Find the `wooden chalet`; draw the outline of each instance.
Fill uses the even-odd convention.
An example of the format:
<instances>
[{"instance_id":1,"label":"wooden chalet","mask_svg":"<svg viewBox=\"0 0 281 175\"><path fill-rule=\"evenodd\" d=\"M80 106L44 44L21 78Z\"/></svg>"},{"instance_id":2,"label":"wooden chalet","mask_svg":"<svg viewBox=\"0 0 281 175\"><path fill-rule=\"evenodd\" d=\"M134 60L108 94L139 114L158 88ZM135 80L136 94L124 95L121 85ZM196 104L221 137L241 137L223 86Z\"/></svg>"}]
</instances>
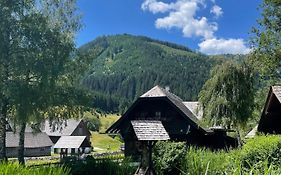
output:
<instances>
[{"instance_id":1,"label":"wooden chalet","mask_svg":"<svg viewBox=\"0 0 281 175\"><path fill-rule=\"evenodd\" d=\"M262 112L261 118L259 122L257 130L260 132L267 134L281 134L281 125L280 127L281 119L281 86L271 86L268 94L264 108Z\"/></svg>"},{"instance_id":2,"label":"wooden chalet","mask_svg":"<svg viewBox=\"0 0 281 175\"><path fill-rule=\"evenodd\" d=\"M132 121L161 121L171 140L176 141L184 141L188 144L208 147L214 149L221 149L229 147L237 147L237 140L226 135L226 130L219 128L205 129L198 124L198 120L191 110L184 104L184 101L177 96L159 86L156 86L138 98L119 120L112 125L106 132L110 134L120 134L124 140L125 144L125 155L136 155L140 154L140 144L137 132L146 132L145 128L141 128L142 131L135 132L134 126Z\"/></svg>"}]
</instances>

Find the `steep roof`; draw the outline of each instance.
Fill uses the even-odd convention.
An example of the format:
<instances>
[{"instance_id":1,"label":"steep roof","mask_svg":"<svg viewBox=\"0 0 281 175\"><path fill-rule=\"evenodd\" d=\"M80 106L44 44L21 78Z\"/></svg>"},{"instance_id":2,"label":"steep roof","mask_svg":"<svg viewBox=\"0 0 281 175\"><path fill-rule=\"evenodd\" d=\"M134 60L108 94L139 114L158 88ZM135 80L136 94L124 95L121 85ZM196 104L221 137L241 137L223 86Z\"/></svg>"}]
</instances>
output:
<instances>
[{"instance_id":1,"label":"steep roof","mask_svg":"<svg viewBox=\"0 0 281 175\"><path fill-rule=\"evenodd\" d=\"M49 137L46 133L40 132L41 133L36 133L26 132L25 134L25 138L24 147L27 148L31 148L48 147L53 145L53 144ZM10 132L6 132L6 146L9 147L18 147L19 145L19 135L18 133Z\"/></svg>"},{"instance_id":2,"label":"steep roof","mask_svg":"<svg viewBox=\"0 0 281 175\"><path fill-rule=\"evenodd\" d=\"M280 108L281 106L281 87L280 85L276 85L270 87L267 97L261 116L258 126L257 130L260 132L267 133L273 133L277 134L278 132L280 135L281 131L281 130L279 126L276 126L276 122L278 123L280 122L280 118L272 117L272 115L277 115L277 116L281 114Z\"/></svg>"},{"instance_id":3,"label":"steep roof","mask_svg":"<svg viewBox=\"0 0 281 175\"><path fill-rule=\"evenodd\" d=\"M280 103L281 103L281 86L272 86L272 93L275 94L275 95Z\"/></svg>"},{"instance_id":4,"label":"steep roof","mask_svg":"<svg viewBox=\"0 0 281 175\"><path fill-rule=\"evenodd\" d=\"M47 120L46 119L45 124L43 128L43 131L46 132L47 135L52 136L68 136L72 135L72 134L78 126L82 120L83 119L77 119L79 120L73 119L69 119L67 120L60 122L62 123L57 123L54 121L50 123L51 122Z\"/></svg>"},{"instance_id":5,"label":"steep roof","mask_svg":"<svg viewBox=\"0 0 281 175\"><path fill-rule=\"evenodd\" d=\"M86 140L86 136L61 136L60 138L54 146L54 148L80 148L82 146L83 142L87 142L87 147L90 147L91 146L87 139Z\"/></svg>"},{"instance_id":6,"label":"steep roof","mask_svg":"<svg viewBox=\"0 0 281 175\"><path fill-rule=\"evenodd\" d=\"M179 109L194 122L197 123L198 121L198 120L194 114L183 104L183 100L179 97L172 93L164 89L157 85L150 90L141 96L139 97L142 98L165 97L167 98Z\"/></svg>"},{"instance_id":7,"label":"steep roof","mask_svg":"<svg viewBox=\"0 0 281 175\"><path fill-rule=\"evenodd\" d=\"M244 137L247 138L252 138L256 136L257 132L258 125L257 125Z\"/></svg>"},{"instance_id":8,"label":"steep roof","mask_svg":"<svg viewBox=\"0 0 281 175\"><path fill-rule=\"evenodd\" d=\"M133 120L135 121L131 121L133 128L138 140L147 140L151 141L156 140L168 140L170 139L168 134L163 126L161 121L149 120Z\"/></svg>"},{"instance_id":9,"label":"steep roof","mask_svg":"<svg viewBox=\"0 0 281 175\"><path fill-rule=\"evenodd\" d=\"M190 124L202 131L204 132L208 132L198 124L199 121L193 113L184 105L183 100L174 94L164 89L157 85L139 97L135 102L126 112L122 117L109 128L108 128L106 132L109 133L116 133L116 128L118 133L118 126L126 117L126 116L131 109L137 104L139 100L143 99L152 98L165 98L180 111L187 120L191 121Z\"/></svg>"},{"instance_id":10,"label":"steep roof","mask_svg":"<svg viewBox=\"0 0 281 175\"><path fill-rule=\"evenodd\" d=\"M199 102L197 101L184 101L183 104L195 115L198 120L202 120L203 115L203 111L201 107L200 109Z\"/></svg>"}]
</instances>

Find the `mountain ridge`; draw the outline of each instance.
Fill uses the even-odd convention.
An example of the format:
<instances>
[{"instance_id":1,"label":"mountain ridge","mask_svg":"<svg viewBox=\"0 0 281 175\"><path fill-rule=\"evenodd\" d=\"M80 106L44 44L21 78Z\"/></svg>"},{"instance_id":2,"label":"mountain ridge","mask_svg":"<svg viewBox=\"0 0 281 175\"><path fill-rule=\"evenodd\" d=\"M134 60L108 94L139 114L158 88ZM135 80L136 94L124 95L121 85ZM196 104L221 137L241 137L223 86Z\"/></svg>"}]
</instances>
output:
<instances>
[{"instance_id":1,"label":"mountain ridge","mask_svg":"<svg viewBox=\"0 0 281 175\"><path fill-rule=\"evenodd\" d=\"M208 79L210 69L215 65L222 63L226 59L221 56L218 57L214 56L211 57L200 53L195 52L188 48L177 44L157 40L142 36L135 36L127 34L120 35L102 36L82 46L78 50L83 57L92 61L90 68L83 80L83 85L90 89L96 94L94 102L95 106L107 112L119 112L125 109L139 96L154 86L159 85L163 87L169 86L172 92L185 100L196 100L198 94L204 83Z\"/></svg>"}]
</instances>

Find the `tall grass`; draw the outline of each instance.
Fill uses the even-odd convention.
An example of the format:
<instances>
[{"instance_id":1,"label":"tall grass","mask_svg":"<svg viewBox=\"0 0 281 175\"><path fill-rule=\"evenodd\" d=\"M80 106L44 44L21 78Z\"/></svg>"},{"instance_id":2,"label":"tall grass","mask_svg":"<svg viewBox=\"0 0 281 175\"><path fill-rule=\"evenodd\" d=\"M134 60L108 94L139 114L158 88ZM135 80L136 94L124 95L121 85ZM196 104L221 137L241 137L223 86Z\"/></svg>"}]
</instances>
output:
<instances>
[{"instance_id":1,"label":"tall grass","mask_svg":"<svg viewBox=\"0 0 281 175\"><path fill-rule=\"evenodd\" d=\"M207 149L188 147L184 156L184 158L181 158L170 163L168 161L164 161L170 164L166 164L167 167L180 170L178 174L187 175L281 175L281 136L260 136L248 141L243 147L238 149L227 151L217 151L215 152ZM167 148L162 150L161 154L158 154L157 160L164 160L171 155L177 152L177 148L170 146L165 146L161 145L161 148ZM159 175L163 175L168 174L163 171L158 171ZM155 161L156 165L161 167L160 161ZM169 144L174 145L175 143L167 142L161 144ZM176 164L173 162L177 162L180 161L180 164ZM174 155L175 158L177 155Z\"/></svg>"},{"instance_id":2,"label":"tall grass","mask_svg":"<svg viewBox=\"0 0 281 175\"><path fill-rule=\"evenodd\" d=\"M90 157L84 162L79 161L68 165L71 169L71 174L74 175L129 175L133 174L136 169L136 167L134 167L130 166L129 161L125 159L126 160L119 160L101 159L95 159Z\"/></svg>"},{"instance_id":3,"label":"tall grass","mask_svg":"<svg viewBox=\"0 0 281 175\"><path fill-rule=\"evenodd\" d=\"M0 174L3 175L69 175L70 173L70 169L62 166L63 167L37 167L35 168L27 167L20 165L17 163L1 163L0 166Z\"/></svg>"}]
</instances>

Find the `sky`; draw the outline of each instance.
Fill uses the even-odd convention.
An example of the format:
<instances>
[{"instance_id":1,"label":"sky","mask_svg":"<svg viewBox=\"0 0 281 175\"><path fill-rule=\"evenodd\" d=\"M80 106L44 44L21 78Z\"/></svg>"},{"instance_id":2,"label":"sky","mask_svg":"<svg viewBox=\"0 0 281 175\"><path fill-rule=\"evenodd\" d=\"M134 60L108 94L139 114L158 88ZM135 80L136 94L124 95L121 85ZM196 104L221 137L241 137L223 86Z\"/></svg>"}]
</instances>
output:
<instances>
[{"instance_id":1,"label":"sky","mask_svg":"<svg viewBox=\"0 0 281 175\"><path fill-rule=\"evenodd\" d=\"M257 25L257 19L260 18L260 11L257 9L262 0L118 0L78 0L78 4L79 10L82 15L82 21L83 27L77 35L76 42L77 47L87 43L100 36L106 35L124 34L141 35L160 40L167 41L179 44L200 52L211 55L218 54L246 54L250 52L249 44L249 39L252 35L251 28Z\"/></svg>"}]
</instances>

